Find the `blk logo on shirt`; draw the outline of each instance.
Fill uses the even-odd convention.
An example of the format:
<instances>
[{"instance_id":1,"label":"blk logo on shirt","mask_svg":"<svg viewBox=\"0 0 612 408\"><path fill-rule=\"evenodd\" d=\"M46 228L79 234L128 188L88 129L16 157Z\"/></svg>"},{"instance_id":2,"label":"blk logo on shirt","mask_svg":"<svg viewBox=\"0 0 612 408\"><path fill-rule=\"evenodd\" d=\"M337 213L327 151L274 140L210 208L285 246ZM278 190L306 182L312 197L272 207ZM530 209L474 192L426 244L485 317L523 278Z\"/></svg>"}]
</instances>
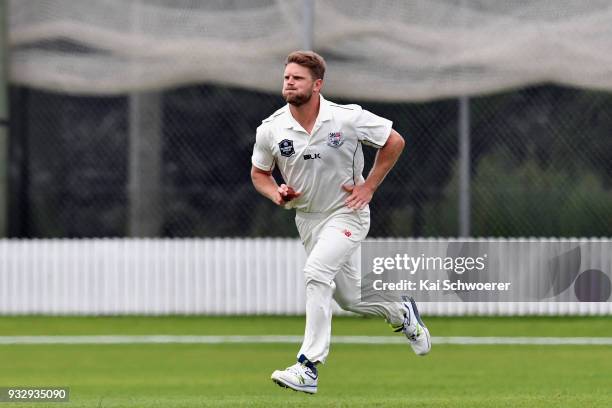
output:
<instances>
[{"instance_id":1,"label":"blk logo on shirt","mask_svg":"<svg viewBox=\"0 0 612 408\"><path fill-rule=\"evenodd\" d=\"M306 154L303 156L304 160L316 159L320 159L320 153L315 153L313 154Z\"/></svg>"}]
</instances>

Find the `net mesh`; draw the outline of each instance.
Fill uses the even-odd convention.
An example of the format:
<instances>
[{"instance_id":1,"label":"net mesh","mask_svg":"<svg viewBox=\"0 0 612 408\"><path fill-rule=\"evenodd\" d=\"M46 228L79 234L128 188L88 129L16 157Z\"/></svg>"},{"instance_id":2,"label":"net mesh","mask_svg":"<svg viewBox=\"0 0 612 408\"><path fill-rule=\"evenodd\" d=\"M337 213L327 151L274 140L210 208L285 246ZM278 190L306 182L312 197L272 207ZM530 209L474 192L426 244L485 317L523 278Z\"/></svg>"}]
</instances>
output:
<instances>
[{"instance_id":1,"label":"net mesh","mask_svg":"<svg viewBox=\"0 0 612 408\"><path fill-rule=\"evenodd\" d=\"M524 0L511 2L479 0L378 0L315 0L314 47L329 61L326 90L328 96L381 101L419 101L459 95L480 94L545 82L608 90L612 88L612 3L608 0ZM166 1L162 0L11 0L10 6L11 80L16 83L49 90L88 95L114 95L135 91L158 90L198 83L214 83L270 92L279 90L278 68L289 51L301 48L303 41L303 2L299 0Z\"/></svg>"}]
</instances>

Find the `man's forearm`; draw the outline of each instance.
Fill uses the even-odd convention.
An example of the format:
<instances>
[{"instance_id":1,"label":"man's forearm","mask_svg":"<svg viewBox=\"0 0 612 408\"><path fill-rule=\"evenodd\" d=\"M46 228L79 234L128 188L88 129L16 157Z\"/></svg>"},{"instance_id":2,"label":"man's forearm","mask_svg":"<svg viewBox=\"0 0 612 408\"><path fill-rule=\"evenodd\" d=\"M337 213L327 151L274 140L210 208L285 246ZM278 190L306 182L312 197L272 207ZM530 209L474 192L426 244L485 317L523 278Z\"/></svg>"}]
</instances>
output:
<instances>
[{"instance_id":1,"label":"man's forearm","mask_svg":"<svg viewBox=\"0 0 612 408\"><path fill-rule=\"evenodd\" d=\"M251 174L252 181L255 188L260 194L273 201L276 199L278 192L278 186L274 178L269 174L262 172L253 171Z\"/></svg>"},{"instance_id":2,"label":"man's forearm","mask_svg":"<svg viewBox=\"0 0 612 408\"><path fill-rule=\"evenodd\" d=\"M405 145L404 139L395 131L393 130L386 144L377 152L374 164L364 184L373 191L377 189L397 161Z\"/></svg>"}]
</instances>

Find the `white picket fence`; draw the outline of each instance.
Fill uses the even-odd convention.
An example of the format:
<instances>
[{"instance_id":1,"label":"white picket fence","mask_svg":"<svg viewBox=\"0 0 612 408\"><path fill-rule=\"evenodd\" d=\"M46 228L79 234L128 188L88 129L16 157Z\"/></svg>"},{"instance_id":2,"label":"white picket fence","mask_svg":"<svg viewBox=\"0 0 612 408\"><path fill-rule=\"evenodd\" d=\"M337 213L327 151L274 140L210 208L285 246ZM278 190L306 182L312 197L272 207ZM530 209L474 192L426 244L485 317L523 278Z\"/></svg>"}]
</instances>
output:
<instances>
[{"instance_id":1,"label":"white picket fence","mask_svg":"<svg viewBox=\"0 0 612 408\"><path fill-rule=\"evenodd\" d=\"M245 314L303 314L305 301L302 268L305 261L305 253L299 240L293 239L94 239L90 240L0 240L0 315L32 314L197 314L220 315ZM423 313L429 315L557 315L564 314L597 315L612 314L612 302L592 303L562 302L453 303L430 302L419 305ZM336 306L336 313L342 313Z\"/></svg>"}]
</instances>

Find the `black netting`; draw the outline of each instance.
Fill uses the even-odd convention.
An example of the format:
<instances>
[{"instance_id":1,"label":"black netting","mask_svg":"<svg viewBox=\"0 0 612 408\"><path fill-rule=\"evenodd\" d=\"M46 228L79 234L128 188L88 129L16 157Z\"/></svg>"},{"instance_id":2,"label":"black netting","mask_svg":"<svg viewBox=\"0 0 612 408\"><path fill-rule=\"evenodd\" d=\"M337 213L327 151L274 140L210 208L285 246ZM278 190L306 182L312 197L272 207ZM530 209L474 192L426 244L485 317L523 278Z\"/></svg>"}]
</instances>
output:
<instances>
[{"instance_id":1,"label":"black netting","mask_svg":"<svg viewBox=\"0 0 612 408\"><path fill-rule=\"evenodd\" d=\"M540 86L488 96L471 98L471 192L472 236L610 236L612 225L612 94L552 86ZM105 237L129 235L129 216L130 121L128 97L105 98L79 97L14 87L11 95L10 220L12 237ZM292 212L281 210L255 192L250 180L250 159L256 126L284 103L279 96L232 88L210 85L181 88L160 94L161 170L157 191L147 192L158 197L155 217L161 218L156 236L179 237L296 236ZM373 198L371 236L456 236L458 232L458 101L454 99L425 103L377 103L329 98L339 103L356 103L394 121L394 126L407 140L405 153ZM375 151L366 148L367 162L371 164Z\"/></svg>"}]
</instances>

